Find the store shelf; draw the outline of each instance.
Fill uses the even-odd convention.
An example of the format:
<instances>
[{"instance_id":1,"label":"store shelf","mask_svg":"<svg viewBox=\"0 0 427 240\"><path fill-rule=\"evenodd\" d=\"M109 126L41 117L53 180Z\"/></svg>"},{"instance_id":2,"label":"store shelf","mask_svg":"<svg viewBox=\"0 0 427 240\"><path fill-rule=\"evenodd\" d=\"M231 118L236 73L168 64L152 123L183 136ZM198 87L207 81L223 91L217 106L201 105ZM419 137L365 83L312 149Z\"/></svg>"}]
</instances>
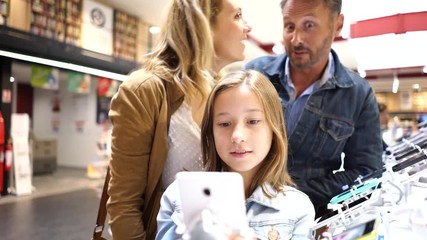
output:
<instances>
[{"instance_id":1,"label":"store shelf","mask_svg":"<svg viewBox=\"0 0 427 240\"><path fill-rule=\"evenodd\" d=\"M31 0L31 18L30 29L33 34L45 37L77 46L80 46L81 20L81 0Z\"/></svg>"},{"instance_id":2,"label":"store shelf","mask_svg":"<svg viewBox=\"0 0 427 240\"><path fill-rule=\"evenodd\" d=\"M117 10L115 10L114 15L114 43L113 48L114 56L122 58L133 61L137 60L136 59L137 40L138 18Z\"/></svg>"},{"instance_id":3,"label":"store shelf","mask_svg":"<svg viewBox=\"0 0 427 240\"><path fill-rule=\"evenodd\" d=\"M60 42L50 38L39 36L26 32L0 25L0 50L1 50L49 59L67 63L71 63L88 67L125 75L138 66L137 62L124 59L87 50L64 42Z\"/></svg>"}]
</instances>

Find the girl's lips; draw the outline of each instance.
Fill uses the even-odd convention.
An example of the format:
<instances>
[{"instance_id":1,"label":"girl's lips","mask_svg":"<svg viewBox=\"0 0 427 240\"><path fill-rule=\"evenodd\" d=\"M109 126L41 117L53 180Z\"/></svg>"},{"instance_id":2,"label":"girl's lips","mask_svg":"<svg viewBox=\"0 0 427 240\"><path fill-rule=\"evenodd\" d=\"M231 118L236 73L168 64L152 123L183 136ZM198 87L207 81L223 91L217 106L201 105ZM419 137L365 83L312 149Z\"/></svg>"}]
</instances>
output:
<instances>
[{"instance_id":1,"label":"girl's lips","mask_svg":"<svg viewBox=\"0 0 427 240\"><path fill-rule=\"evenodd\" d=\"M251 151L241 151L237 152L232 152L230 153L233 157L238 158L242 158L250 154L251 153L253 152Z\"/></svg>"}]
</instances>

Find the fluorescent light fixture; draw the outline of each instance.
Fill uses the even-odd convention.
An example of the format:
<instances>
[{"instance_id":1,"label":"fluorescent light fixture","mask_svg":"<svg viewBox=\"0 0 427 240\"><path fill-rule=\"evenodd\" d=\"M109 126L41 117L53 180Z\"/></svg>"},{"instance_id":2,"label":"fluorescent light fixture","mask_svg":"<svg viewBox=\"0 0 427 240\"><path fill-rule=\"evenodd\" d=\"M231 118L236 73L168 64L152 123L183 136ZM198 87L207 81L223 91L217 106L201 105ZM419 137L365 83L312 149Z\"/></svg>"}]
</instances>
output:
<instances>
[{"instance_id":1,"label":"fluorescent light fixture","mask_svg":"<svg viewBox=\"0 0 427 240\"><path fill-rule=\"evenodd\" d=\"M358 72L360 76L360 77L365 78L367 74L365 70L361 68L358 68Z\"/></svg>"},{"instance_id":2,"label":"fluorescent light fixture","mask_svg":"<svg viewBox=\"0 0 427 240\"><path fill-rule=\"evenodd\" d=\"M399 80L396 74L394 74L393 80L392 91L393 93L397 93L399 88Z\"/></svg>"},{"instance_id":3,"label":"fluorescent light fixture","mask_svg":"<svg viewBox=\"0 0 427 240\"><path fill-rule=\"evenodd\" d=\"M426 73L427 73L427 65L425 65L423 69L423 72Z\"/></svg>"},{"instance_id":4,"label":"fluorescent light fixture","mask_svg":"<svg viewBox=\"0 0 427 240\"><path fill-rule=\"evenodd\" d=\"M116 80L123 81L127 78L127 75L120 74L112 72L97 69L83 66L70 63L61 62L59 61L42 58L21 54L0 50L0 56L10 57L10 58L27 61L29 62L41 64L50 66L55 67L71 70L88 74L112 79Z\"/></svg>"},{"instance_id":5,"label":"fluorescent light fixture","mask_svg":"<svg viewBox=\"0 0 427 240\"><path fill-rule=\"evenodd\" d=\"M285 52L285 49L282 43L280 42L276 42L273 47L272 50L275 54L281 54Z\"/></svg>"},{"instance_id":6,"label":"fluorescent light fixture","mask_svg":"<svg viewBox=\"0 0 427 240\"><path fill-rule=\"evenodd\" d=\"M420 84L413 84L412 87L414 90L419 90L420 88Z\"/></svg>"},{"instance_id":7,"label":"fluorescent light fixture","mask_svg":"<svg viewBox=\"0 0 427 240\"><path fill-rule=\"evenodd\" d=\"M160 32L160 28L157 26L152 26L149 28L149 32L152 34L158 34Z\"/></svg>"}]
</instances>

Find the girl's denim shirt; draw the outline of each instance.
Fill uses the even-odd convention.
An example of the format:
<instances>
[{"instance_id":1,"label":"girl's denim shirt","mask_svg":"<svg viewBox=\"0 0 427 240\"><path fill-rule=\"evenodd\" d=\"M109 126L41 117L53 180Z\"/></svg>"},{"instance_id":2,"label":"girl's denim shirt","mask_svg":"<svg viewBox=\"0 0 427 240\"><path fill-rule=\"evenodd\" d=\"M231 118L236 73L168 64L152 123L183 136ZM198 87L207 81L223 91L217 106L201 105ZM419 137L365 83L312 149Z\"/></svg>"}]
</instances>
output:
<instances>
[{"instance_id":1,"label":"girl's denim shirt","mask_svg":"<svg viewBox=\"0 0 427 240\"><path fill-rule=\"evenodd\" d=\"M284 187L284 193L280 193L276 191L269 185L265 187L276 197L270 198L265 195L261 187L258 187L246 201L247 216L249 228L253 231L254 235L257 239L267 240L272 235L276 235L278 239L290 239L294 240L305 239L312 239L312 228L314 224L315 211L312 203L307 195L293 187L287 186ZM177 233L177 228L183 224L182 209L177 182L175 180L167 189L162 197L160 210L157 217L157 234L156 239L178 239L181 237Z\"/></svg>"}]
</instances>

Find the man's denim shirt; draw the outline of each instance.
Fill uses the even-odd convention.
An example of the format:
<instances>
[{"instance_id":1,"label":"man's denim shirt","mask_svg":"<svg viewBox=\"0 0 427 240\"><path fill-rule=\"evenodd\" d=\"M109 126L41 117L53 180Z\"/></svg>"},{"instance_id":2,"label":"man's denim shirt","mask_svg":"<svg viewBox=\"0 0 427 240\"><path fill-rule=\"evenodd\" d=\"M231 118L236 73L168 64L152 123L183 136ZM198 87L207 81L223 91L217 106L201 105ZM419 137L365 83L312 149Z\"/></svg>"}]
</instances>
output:
<instances>
[{"instance_id":1,"label":"man's denim shirt","mask_svg":"<svg viewBox=\"0 0 427 240\"><path fill-rule=\"evenodd\" d=\"M342 188L346 185L350 186L359 175L366 175L382 166L382 146L379 119L379 112L375 95L369 83L354 72L344 67L341 63L336 53L332 50L334 74L321 86L309 96L299 119L292 133L288 135L289 149L288 170L300 189L310 197L316 208L325 207L332 197L342 192ZM285 86L285 65L287 58L286 54L261 57L251 61L244 68L258 70L269 78L278 92L282 102L283 109L285 114L290 101L290 97ZM341 167L341 153L345 153L344 166L345 171L333 172Z\"/></svg>"},{"instance_id":2,"label":"man's denim shirt","mask_svg":"<svg viewBox=\"0 0 427 240\"><path fill-rule=\"evenodd\" d=\"M312 239L312 229L313 231L315 213L313 205L307 195L300 191L290 186L284 186L284 194L276 192L270 185L266 185L268 190L276 197L269 198L265 195L261 187L258 187L246 201L246 216L248 220L249 227L257 239L265 240L269 239L269 233L275 231L278 235L278 239L305 240ZM160 203L161 207L157 216L157 232L156 239L169 240L180 239L176 232L178 227L183 225L182 205L180 198L179 186L175 180L166 190L162 196Z\"/></svg>"}]
</instances>

